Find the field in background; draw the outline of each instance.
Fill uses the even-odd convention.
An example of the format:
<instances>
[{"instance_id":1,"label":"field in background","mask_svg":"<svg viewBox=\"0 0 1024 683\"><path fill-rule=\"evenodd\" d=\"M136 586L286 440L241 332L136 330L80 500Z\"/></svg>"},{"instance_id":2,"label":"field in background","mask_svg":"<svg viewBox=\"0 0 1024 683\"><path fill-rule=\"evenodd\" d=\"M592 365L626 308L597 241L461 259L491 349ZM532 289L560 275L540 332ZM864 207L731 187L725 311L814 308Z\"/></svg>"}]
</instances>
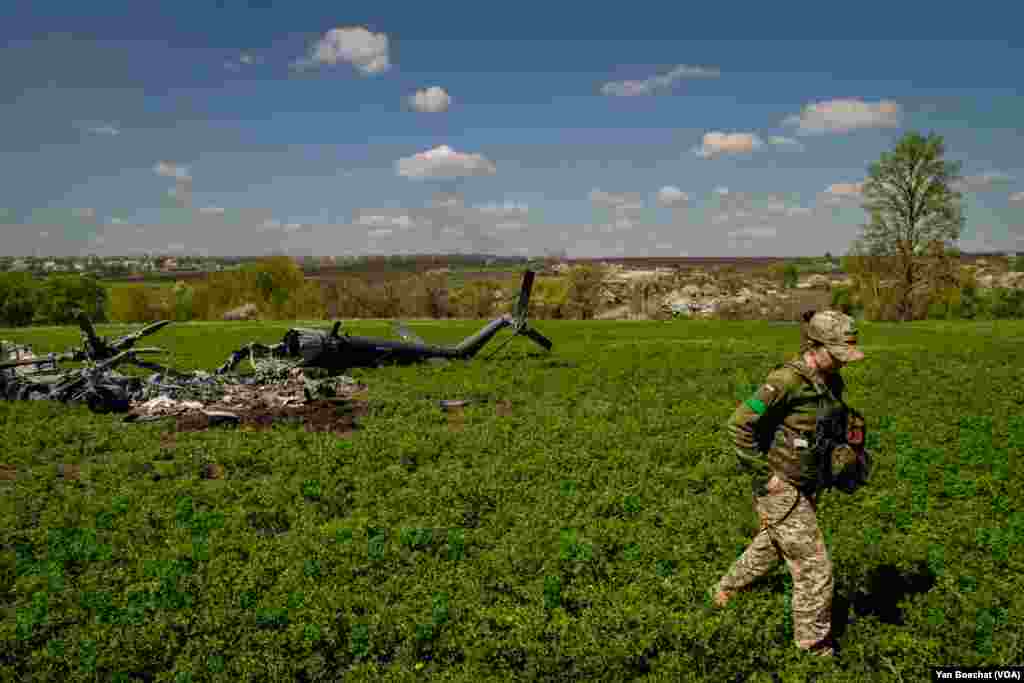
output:
<instances>
[{"instance_id":1,"label":"field in background","mask_svg":"<svg viewBox=\"0 0 1024 683\"><path fill-rule=\"evenodd\" d=\"M870 487L853 497L828 492L818 508L836 572L835 628L844 654L841 663L806 660L792 646L789 579L781 569L720 613L703 614L704 592L742 551L755 529L747 479L736 470L723 425L732 410L799 343L796 326L766 323L539 321L536 326L556 343L550 357L519 339L490 361L350 372L369 387L369 413L351 438L308 433L295 424L264 432L232 431L178 432L168 423L130 425L86 410L42 403L0 404L3 442L0 512L0 638L11 644L0 656L1 677L22 680L156 680L236 680L271 670L276 680L378 680L382 675L446 674L450 680L771 680L770 671L789 681L820 670L832 680L921 679L931 664L992 665L1024 661L1018 625L1024 618L1024 512L1020 497L1024 443L1024 322L862 324L866 363L846 369L849 403L865 411L877 468ZM174 324L147 340L173 350L177 367L211 369L247 340L275 342L294 321ZM0 329L0 338L33 343L37 351L60 350L79 340L74 328ZM409 327L430 342L455 342L478 328L477 320L412 322ZM352 334L390 334L387 321L352 321ZM461 414L443 413L438 399L479 398ZM202 479L199 472L210 462L223 466L225 479ZM130 327L101 325L107 335Z\"/></svg>"}]
</instances>

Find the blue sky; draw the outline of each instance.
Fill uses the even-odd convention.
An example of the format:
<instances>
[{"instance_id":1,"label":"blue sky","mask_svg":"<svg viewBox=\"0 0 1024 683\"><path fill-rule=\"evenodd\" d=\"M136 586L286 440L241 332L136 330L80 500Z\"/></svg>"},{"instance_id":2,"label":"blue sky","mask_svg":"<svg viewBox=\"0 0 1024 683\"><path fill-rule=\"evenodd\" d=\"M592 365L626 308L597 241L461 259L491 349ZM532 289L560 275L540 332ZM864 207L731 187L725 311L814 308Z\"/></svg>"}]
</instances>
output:
<instances>
[{"instance_id":1,"label":"blue sky","mask_svg":"<svg viewBox=\"0 0 1024 683\"><path fill-rule=\"evenodd\" d=\"M624 5L533 3L376 3L372 9L347 10L341 4L226 0L200 3L0 3L0 254L136 253L143 251L246 255L273 252L325 255L459 251L536 254L565 249L570 256L653 255L815 255L845 252L866 217L855 193L869 166L907 130L944 135L948 158L963 161L967 225L959 245L968 250L1024 250L1024 97L1021 93L1024 43L1016 34L1024 10L975 2L970 13L921 12L920 7L859 3L855 10L821 3L729 9L635 2Z\"/></svg>"}]
</instances>

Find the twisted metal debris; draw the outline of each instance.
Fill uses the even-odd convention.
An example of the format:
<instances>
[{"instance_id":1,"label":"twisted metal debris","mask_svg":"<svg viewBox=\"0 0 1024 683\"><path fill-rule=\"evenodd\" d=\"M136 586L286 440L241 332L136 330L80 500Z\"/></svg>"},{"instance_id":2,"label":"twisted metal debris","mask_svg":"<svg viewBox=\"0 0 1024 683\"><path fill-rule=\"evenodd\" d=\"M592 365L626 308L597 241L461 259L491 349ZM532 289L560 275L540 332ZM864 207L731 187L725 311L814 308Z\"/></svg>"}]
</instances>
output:
<instances>
[{"instance_id":1,"label":"twisted metal debris","mask_svg":"<svg viewBox=\"0 0 1024 683\"><path fill-rule=\"evenodd\" d=\"M236 352L228 362L214 373L202 371L182 372L139 358L139 354L165 352L158 348L133 348L136 341L165 327L170 321L160 321L112 341L97 336L89 320L81 314L78 321L82 330L82 346L61 354L35 355L29 346L0 341L0 398L11 400L53 400L65 403L84 403L95 413L130 412L136 415L171 415L193 410L226 410L259 407L275 408L323 399L345 397L365 388L349 377L311 368L300 368L301 359L284 359L271 355L257 358L256 351L270 352L272 348L257 344L248 345L245 354ZM146 378L118 373L117 367L126 363L155 371ZM231 373L247 354L253 369L253 375L241 376ZM85 362L85 367L61 371L57 364L65 361Z\"/></svg>"}]
</instances>

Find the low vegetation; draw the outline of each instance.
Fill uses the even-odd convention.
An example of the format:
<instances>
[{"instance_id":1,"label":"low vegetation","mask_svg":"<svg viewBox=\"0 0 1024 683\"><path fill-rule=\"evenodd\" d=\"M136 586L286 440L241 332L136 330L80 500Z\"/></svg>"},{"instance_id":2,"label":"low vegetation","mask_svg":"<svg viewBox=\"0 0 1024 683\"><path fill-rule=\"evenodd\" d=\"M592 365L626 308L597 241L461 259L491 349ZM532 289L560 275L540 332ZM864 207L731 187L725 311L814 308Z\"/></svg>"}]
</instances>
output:
<instances>
[{"instance_id":1,"label":"low vegetation","mask_svg":"<svg viewBox=\"0 0 1024 683\"><path fill-rule=\"evenodd\" d=\"M847 368L848 401L866 412L877 468L869 488L854 496L826 493L819 512L835 569L834 625L842 650L839 662L807 659L792 644L789 579L782 568L719 613L703 613L705 591L743 550L755 527L747 479L737 471L722 427L733 407L798 344L797 328L760 323L555 321L539 326L556 344L551 357L514 342L493 360L352 372L369 390L370 411L349 439L284 424L268 432L220 430L177 432L173 423L132 424L57 404L0 402L0 611L0 678L6 680L126 681L375 680L431 675L455 681L510 680L805 680L816 672L833 681L919 680L933 664L1001 665L1024 660L1018 625L1024 614L1023 420L1024 322L863 323L862 339L869 361ZM178 368L214 367L246 340L276 341L292 321L182 324L159 333ZM0 329L0 337L56 351L78 340L75 327ZM453 342L475 329L478 321L414 322L409 327L429 341ZM441 412L438 399L477 398L462 414ZM385 322L354 321L355 334L388 334ZM120 333L126 326L100 325L100 334Z\"/></svg>"}]
</instances>

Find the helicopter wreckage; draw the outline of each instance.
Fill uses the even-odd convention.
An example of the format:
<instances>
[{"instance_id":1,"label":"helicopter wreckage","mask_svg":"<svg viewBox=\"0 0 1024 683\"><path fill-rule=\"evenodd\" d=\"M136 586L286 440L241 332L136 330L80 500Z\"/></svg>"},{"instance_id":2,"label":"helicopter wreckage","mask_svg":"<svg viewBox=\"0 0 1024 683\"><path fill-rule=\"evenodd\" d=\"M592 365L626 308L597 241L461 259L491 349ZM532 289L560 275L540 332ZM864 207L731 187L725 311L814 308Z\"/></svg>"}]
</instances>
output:
<instances>
[{"instance_id":1,"label":"helicopter wreckage","mask_svg":"<svg viewBox=\"0 0 1024 683\"><path fill-rule=\"evenodd\" d=\"M233 352L225 363L213 371L182 372L139 357L167 351L158 347L134 348L137 342L171 324L160 320L112 341L97 335L88 317L80 313L76 319L83 333L81 346L60 354L35 355L29 347L0 342L0 398L10 400L50 400L73 404L84 403L95 413L128 413L125 421L146 421L172 416L179 416L179 426L198 429L217 424L265 424L279 417L319 423L332 431L343 432L352 419L334 425L337 405L347 405L351 414L366 406L356 398L367 388L343 373L350 368L427 362L434 363L472 359L501 329L510 328L513 333L498 348L517 336L525 336L549 352L553 343L527 324L527 311L535 273L526 270L512 313L498 317L455 346L429 345L399 323L395 325L401 340L339 334L340 321L329 331L301 328L290 328L279 343L270 346L255 341ZM148 377L117 372L124 364L153 371ZM236 369L247 358L255 371L249 375L237 374ZM58 365L63 362L83 362L85 367L61 371Z\"/></svg>"}]
</instances>

